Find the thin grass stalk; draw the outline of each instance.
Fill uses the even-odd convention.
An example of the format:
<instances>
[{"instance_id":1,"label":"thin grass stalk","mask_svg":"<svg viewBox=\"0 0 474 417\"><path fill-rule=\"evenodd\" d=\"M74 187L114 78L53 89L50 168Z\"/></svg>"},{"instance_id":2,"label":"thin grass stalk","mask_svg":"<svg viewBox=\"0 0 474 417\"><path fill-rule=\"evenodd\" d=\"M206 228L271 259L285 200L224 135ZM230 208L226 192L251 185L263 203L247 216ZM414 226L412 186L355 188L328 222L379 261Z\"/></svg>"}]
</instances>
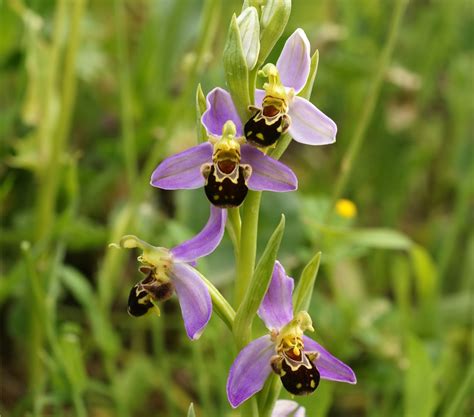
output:
<instances>
[{"instance_id":1,"label":"thin grass stalk","mask_svg":"<svg viewBox=\"0 0 474 417\"><path fill-rule=\"evenodd\" d=\"M43 145L46 149L44 171L41 173L37 228L37 239L49 238L54 229L53 225L55 220L57 194L61 176L59 172L61 167L61 157L64 151L66 140L69 134L76 93L76 61L80 38L80 25L85 6L85 0L76 0L73 4L72 12L70 18L70 29L64 64L64 74L60 88L62 94L60 99L61 111L51 139L47 129L42 133L48 136L42 136ZM55 89L58 82L57 77L61 63L60 58L61 42L68 19L66 14L68 9L65 1L61 0L58 4L55 17L55 29L53 37L53 46L51 58L51 71L47 90L46 105L47 111L52 111ZM52 117L50 113L43 125L47 124L48 117Z\"/></svg>"},{"instance_id":2,"label":"thin grass stalk","mask_svg":"<svg viewBox=\"0 0 474 417\"><path fill-rule=\"evenodd\" d=\"M337 181L332 196L330 208L333 208L336 202L344 192L355 161L363 144L369 124L379 97L381 88L388 66L390 62L399 33L403 16L409 1L410 0L397 0L391 20L387 39L380 56L378 66L372 82L369 88L367 98L364 100L365 104L362 109L362 113L353 135L349 143L349 147L342 160L341 166ZM333 210L328 210L329 214Z\"/></svg>"},{"instance_id":3,"label":"thin grass stalk","mask_svg":"<svg viewBox=\"0 0 474 417\"><path fill-rule=\"evenodd\" d=\"M116 29L116 45L119 71L121 123L123 150L128 186L132 187L136 180L137 174L137 154L135 144L135 136L133 120L131 86L129 64L129 58L126 34L127 34L125 8L123 0L115 1L114 14Z\"/></svg>"},{"instance_id":4,"label":"thin grass stalk","mask_svg":"<svg viewBox=\"0 0 474 417\"><path fill-rule=\"evenodd\" d=\"M42 395L45 385L45 381L42 361L37 357L42 353L45 339L45 334L43 325L46 319L46 314L44 300L46 299L31 251L31 245L27 242L23 242L21 246L28 279L28 286L29 292L26 297L30 301L28 304L30 311L29 319L28 356L28 390L31 396L33 403L34 415L42 414L39 399Z\"/></svg>"}]
</instances>

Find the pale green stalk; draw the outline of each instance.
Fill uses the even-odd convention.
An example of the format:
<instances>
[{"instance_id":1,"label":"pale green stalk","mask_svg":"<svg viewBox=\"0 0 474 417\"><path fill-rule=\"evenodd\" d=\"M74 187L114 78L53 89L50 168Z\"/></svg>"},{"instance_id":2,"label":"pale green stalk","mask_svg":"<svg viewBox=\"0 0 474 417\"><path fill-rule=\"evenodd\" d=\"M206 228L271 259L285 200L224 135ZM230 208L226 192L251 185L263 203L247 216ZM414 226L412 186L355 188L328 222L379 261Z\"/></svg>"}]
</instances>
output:
<instances>
[{"instance_id":1,"label":"pale green stalk","mask_svg":"<svg viewBox=\"0 0 474 417\"><path fill-rule=\"evenodd\" d=\"M38 405L36 401L41 395L44 388L45 381L42 362L37 357L38 353L42 351L45 337L43 325L46 319L46 314L44 302L46 298L42 287L40 278L37 273L29 242L22 242L21 247L24 259L28 281L29 296L30 302L29 307L32 311L29 315L28 355L29 374L28 377L29 391L34 401L35 415L41 411L37 409Z\"/></svg>"},{"instance_id":2,"label":"pale green stalk","mask_svg":"<svg viewBox=\"0 0 474 417\"><path fill-rule=\"evenodd\" d=\"M227 208L228 216L228 223L227 223L229 235L231 239L233 245L235 258L238 259L238 255L240 250L241 226L240 208Z\"/></svg>"},{"instance_id":3,"label":"pale green stalk","mask_svg":"<svg viewBox=\"0 0 474 417\"><path fill-rule=\"evenodd\" d=\"M70 20L70 29L64 65L64 75L59 89L62 93L60 101L61 104L59 118L53 132L52 138L42 136L43 145L49 141L46 151L44 167L44 171L40 174L41 180L39 199L37 230L37 238L41 239L50 236L52 231L56 213L56 202L60 178L61 158L64 151L65 143L70 131L71 120L76 93L77 80L75 74L77 53L80 40L80 24L86 0L76 0L73 5ZM62 0L58 4L55 20L55 30L53 38L53 46L51 58L51 71L48 84L46 102L47 118L52 118L53 105L54 93L56 87L58 70L61 65L60 60L60 44L65 28L64 24L68 20L66 16L67 9L66 2ZM43 124L47 127L43 134L48 135L47 122L52 119L46 119Z\"/></svg>"},{"instance_id":4,"label":"pale green stalk","mask_svg":"<svg viewBox=\"0 0 474 417\"><path fill-rule=\"evenodd\" d=\"M268 389L263 393L262 398L263 400L259 407L259 417L270 417L276 401L279 397L282 385L281 384L278 375L272 373L267 381L266 388Z\"/></svg>"},{"instance_id":5,"label":"pale green stalk","mask_svg":"<svg viewBox=\"0 0 474 417\"><path fill-rule=\"evenodd\" d=\"M349 147L343 158L339 175L333 191L331 208L341 196L344 191L351 173L353 166L361 148L379 96L382 83L392 56L401 25L402 19L409 0L397 0L390 24L387 40L380 55L377 70L370 85L367 97L364 101L365 104L362 110L362 114L351 138ZM328 209L328 214L332 211Z\"/></svg>"},{"instance_id":6,"label":"pale green stalk","mask_svg":"<svg viewBox=\"0 0 474 417\"><path fill-rule=\"evenodd\" d=\"M66 13L67 13L65 1L63 0L58 2L56 7L53 28L52 43L50 47L49 62L49 70L47 73L45 95L42 103L43 107L43 113L39 128L38 139L39 156L43 160L42 169L39 173L39 180L41 192L38 193L36 232L36 239L42 239L51 229L51 225L54 217L53 212L55 205L55 198L54 185L57 179L55 175L50 176L53 167L51 163L54 144L52 137L54 132L53 105L55 99L55 95L58 71L61 53L61 38L64 31L67 18Z\"/></svg>"},{"instance_id":7,"label":"pale green stalk","mask_svg":"<svg viewBox=\"0 0 474 417\"><path fill-rule=\"evenodd\" d=\"M236 313L225 298L209 280L197 271L204 282L207 286L214 306L215 311L230 330L232 331L234 321Z\"/></svg>"},{"instance_id":8,"label":"pale green stalk","mask_svg":"<svg viewBox=\"0 0 474 417\"><path fill-rule=\"evenodd\" d=\"M125 162L125 169L127 176L128 186L131 187L135 183L137 175L137 154L135 146L135 138L132 109L132 100L128 50L127 46L124 3L124 0L117 0L114 4L114 15L116 27L116 45L119 71L120 89L121 124Z\"/></svg>"}]
</instances>

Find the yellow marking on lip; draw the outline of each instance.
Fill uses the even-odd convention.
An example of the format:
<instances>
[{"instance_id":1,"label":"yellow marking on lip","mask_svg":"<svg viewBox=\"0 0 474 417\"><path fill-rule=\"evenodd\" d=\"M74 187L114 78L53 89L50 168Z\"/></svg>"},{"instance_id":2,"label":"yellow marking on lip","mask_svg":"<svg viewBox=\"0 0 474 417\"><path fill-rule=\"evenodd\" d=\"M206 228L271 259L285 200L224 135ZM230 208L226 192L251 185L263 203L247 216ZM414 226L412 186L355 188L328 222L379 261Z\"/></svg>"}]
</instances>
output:
<instances>
[{"instance_id":1,"label":"yellow marking on lip","mask_svg":"<svg viewBox=\"0 0 474 417\"><path fill-rule=\"evenodd\" d=\"M214 195L213 198L215 201L219 200L220 196L219 198L219 195Z\"/></svg>"}]
</instances>

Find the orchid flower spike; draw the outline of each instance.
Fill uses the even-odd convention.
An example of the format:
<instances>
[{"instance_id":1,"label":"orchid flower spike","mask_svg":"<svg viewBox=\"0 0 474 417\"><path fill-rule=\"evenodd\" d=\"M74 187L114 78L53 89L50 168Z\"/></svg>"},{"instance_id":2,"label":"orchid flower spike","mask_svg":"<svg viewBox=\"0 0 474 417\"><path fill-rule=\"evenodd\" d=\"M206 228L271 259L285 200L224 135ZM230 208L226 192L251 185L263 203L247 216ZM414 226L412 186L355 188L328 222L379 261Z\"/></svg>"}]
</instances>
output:
<instances>
[{"instance_id":1,"label":"orchid flower spike","mask_svg":"<svg viewBox=\"0 0 474 417\"><path fill-rule=\"evenodd\" d=\"M128 312L133 316L141 316L153 310L160 314L159 308L156 303L169 299L176 292L181 309L185 327L188 337L193 340L198 339L210 319L212 311L212 304L210 295L207 287L196 270L191 266L197 259L212 253L219 244L223 236L227 217L226 211L211 206L210 217L205 227L193 238L171 249L153 246L132 235L124 236L119 243L121 248L138 248L142 250L142 254L137 258L141 265L139 271L144 274L145 278L133 286L130 292L128 302Z\"/></svg>"},{"instance_id":2,"label":"orchid flower spike","mask_svg":"<svg viewBox=\"0 0 474 417\"><path fill-rule=\"evenodd\" d=\"M287 276L281 264L277 261L274 267L271 283L258 311L258 315L264 322L270 333L254 340L241 350L231 367L227 382L227 391L228 399L232 407L236 407L262 389L266 380L272 371L279 375L282 383L286 390L295 395L305 395L314 392L318 385L321 378L330 380L356 384L356 377L351 368L332 355L314 340L304 335L305 330L313 331L312 322L308 313L303 311L293 315L292 295L294 286L294 280Z\"/></svg>"},{"instance_id":3,"label":"orchid flower spike","mask_svg":"<svg viewBox=\"0 0 474 417\"><path fill-rule=\"evenodd\" d=\"M337 131L337 126L333 121L306 99L297 95L304 87L309 75L311 62L309 41L303 29L297 29L287 40L276 64L266 64L258 73L267 79L263 90L257 89L255 93L255 105L250 107L252 115L243 128L237 112L227 91L220 89L211 90L207 99L209 107L202 117L202 121L208 132L213 132L218 125L222 126L222 119L235 121L237 132L243 132L248 142L258 147L263 148L274 145L283 133L287 132L298 142L311 145L322 145L334 143Z\"/></svg>"},{"instance_id":4,"label":"orchid flower spike","mask_svg":"<svg viewBox=\"0 0 474 417\"><path fill-rule=\"evenodd\" d=\"M292 170L282 163L264 154L248 144L243 144L242 129L238 130L235 124L235 120L225 119L226 115L222 113L221 118L222 124L216 125L214 129L210 132L209 141L191 148L166 159L156 168L151 177L151 186L169 190L180 189L192 189L199 188L204 186L206 195L212 204L221 208L237 207L242 203L249 189L259 191L287 192L297 190L297 179Z\"/></svg>"}]
</instances>

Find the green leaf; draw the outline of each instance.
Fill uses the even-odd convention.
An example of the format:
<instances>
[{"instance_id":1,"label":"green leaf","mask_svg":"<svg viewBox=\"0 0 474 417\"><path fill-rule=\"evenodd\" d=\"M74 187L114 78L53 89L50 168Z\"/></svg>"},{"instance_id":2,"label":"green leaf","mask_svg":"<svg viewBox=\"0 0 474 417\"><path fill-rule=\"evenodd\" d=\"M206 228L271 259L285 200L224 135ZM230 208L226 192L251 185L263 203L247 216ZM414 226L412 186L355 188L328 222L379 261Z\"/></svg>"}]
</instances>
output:
<instances>
[{"instance_id":1,"label":"green leaf","mask_svg":"<svg viewBox=\"0 0 474 417\"><path fill-rule=\"evenodd\" d=\"M436 292L437 282L437 272L436 267L429 253L421 245L414 245L410 252L413 268L415 273L418 293L422 301L429 302L434 298Z\"/></svg>"},{"instance_id":2,"label":"green leaf","mask_svg":"<svg viewBox=\"0 0 474 417\"><path fill-rule=\"evenodd\" d=\"M366 246L372 248L403 250L407 250L411 248L412 242L409 237L395 230L382 228L378 229L353 229L349 231L345 237L349 241L361 246Z\"/></svg>"},{"instance_id":3,"label":"green leaf","mask_svg":"<svg viewBox=\"0 0 474 417\"><path fill-rule=\"evenodd\" d=\"M196 417L195 410L194 412L194 407L193 403L191 403L188 410L187 417Z\"/></svg>"},{"instance_id":4,"label":"green leaf","mask_svg":"<svg viewBox=\"0 0 474 417\"><path fill-rule=\"evenodd\" d=\"M59 272L64 285L81 305L88 316L94 336L101 349L111 355L115 354L119 348L119 344L116 336L111 327L107 318L101 311L97 298L90 284L83 275L72 267L62 266Z\"/></svg>"},{"instance_id":5,"label":"green leaf","mask_svg":"<svg viewBox=\"0 0 474 417\"><path fill-rule=\"evenodd\" d=\"M321 252L318 252L308 263L303 270L299 281L293 296L294 313L301 311L308 311L312 295L315 281L318 273L321 257Z\"/></svg>"},{"instance_id":6,"label":"green leaf","mask_svg":"<svg viewBox=\"0 0 474 417\"><path fill-rule=\"evenodd\" d=\"M81 346L80 328L78 324L70 322L66 322L62 327L59 341L59 345L61 350L61 361L68 379L71 385L77 392L81 392L85 390L87 381L87 374L84 360L84 355Z\"/></svg>"},{"instance_id":7,"label":"green leaf","mask_svg":"<svg viewBox=\"0 0 474 417\"><path fill-rule=\"evenodd\" d=\"M421 317L420 320L420 327L425 333L430 332L436 332L439 324L438 303L438 278L437 269L430 254L421 245L414 245L410 253L415 279L415 286L417 294L419 300Z\"/></svg>"},{"instance_id":8,"label":"green leaf","mask_svg":"<svg viewBox=\"0 0 474 417\"><path fill-rule=\"evenodd\" d=\"M203 92L200 84L198 84L196 92L196 121L197 133L198 143L202 143L207 141L207 133L201 121L202 114L207 110L206 98Z\"/></svg>"},{"instance_id":9,"label":"green leaf","mask_svg":"<svg viewBox=\"0 0 474 417\"><path fill-rule=\"evenodd\" d=\"M453 417L465 415L468 415L469 399L472 394L474 387L474 364L472 361L470 366L467 370L462 382L460 383L455 395L450 401L445 413L444 412L443 417Z\"/></svg>"},{"instance_id":10,"label":"green leaf","mask_svg":"<svg viewBox=\"0 0 474 417\"><path fill-rule=\"evenodd\" d=\"M434 371L434 365L430 359L426 348L421 340L413 335L408 338L407 352L408 366L406 371L404 385L404 416L429 417L433 415L436 397Z\"/></svg>"},{"instance_id":11,"label":"green leaf","mask_svg":"<svg viewBox=\"0 0 474 417\"><path fill-rule=\"evenodd\" d=\"M248 89L249 81L249 76L247 64L243 49L239 27L236 16L234 14L230 25L227 39L223 55L223 62L227 84L233 101L242 120L246 120L249 116L248 111L248 107L251 103Z\"/></svg>"},{"instance_id":12,"label":"green leaf","mask_svg":"<svg viewBox=\"0 0 474 417\"><path fill-rule=\"evenodd\" d=\"M254 272L250 285L247 289L243 300L237 312L234 323L234 332L239 347L243 347L250 341L252 324L257 311L264 297L270 283L274 265L284 231L285 223L285 217L282 215L280 222L270 238Z\"/></svg>"}]
</instances>

